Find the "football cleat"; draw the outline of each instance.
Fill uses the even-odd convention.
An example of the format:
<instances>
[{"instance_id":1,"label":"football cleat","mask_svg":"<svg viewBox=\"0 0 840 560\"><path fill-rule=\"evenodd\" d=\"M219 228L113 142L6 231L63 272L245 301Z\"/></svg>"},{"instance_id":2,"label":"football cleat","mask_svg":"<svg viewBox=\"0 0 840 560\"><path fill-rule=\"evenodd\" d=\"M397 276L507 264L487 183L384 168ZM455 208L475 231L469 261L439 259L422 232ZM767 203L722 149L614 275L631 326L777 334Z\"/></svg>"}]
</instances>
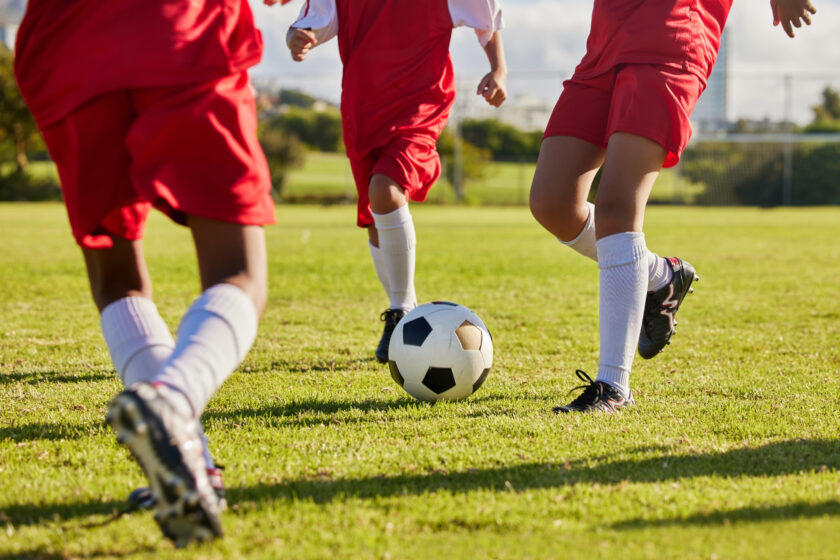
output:
<instances>
[{"instance_id":1,"label":"football cleat","mask_svg":"<svg viewBox=\"0 0 840 560\"><path fill-rule=\"evenodd\" d=\"M166 387L147 383L137 383L116 396L109 407L106 420L116 434L118 441L127 447L140 465L149 481L152 494L155 498L155 519L165 536L170 539L180 548L192 542L209 540L223 535L219 516L221 508L220 500L209 482L198 420L179 413L165 397Z\"/></svg>"},{"instance_id":2,"label":"football cleat","mask_svg":"<svg viewBox=\"0 0 840 560\"><path fill-rule=\"evenodd\" d=\"M668 257L667 261L672 268L673 274L671 281L661 289L647 293L638 346L638 350L641 357L647 359L653 358L669 344L671 336L676 333L676 323L675 316L680 305L687 294L693 292L692 283L699 280L694 269L689 263L674 257Z\"/></svg>"},{"instance_id":3,"label":"football cleat","mask_svg":"<svg viewBox=\"0 0 840 560\"><path fill-rule=\"evenodd\" d=\"M398 308L396 309L387 309L381 314L380 318L384 323L384 327L382 335L375 352L377 360L381 363L388 363L389 347L392 334L396 326L405 315L406 311Z\"/></svg>"},{"instance_id":4,"label":"football cleat","mask_svg":"<svg viewBox=\"0 0 840 560\"><path fill-rule=\"evenodd\" d=\"M137 488L130 493L127 500L128 504L128 511L134 511L154 508L157 502L157 497L149 486ZM207 473L210 484L219 499L219 511L224 511L227 506L223 481L221 471L222 467L218 466L214 468L208 468Z\"/></svg>"},{"instance_id":5,"label":"football cleat","mask_svg":"<svg viewBox=\"0 0 840 560\"><path fill-rule=\"evenodd\" d=\"M587 412L599 411L609 413L614 413L625 407L636 404L631 393L626 398L622 396L619 390L605 382L592 380L590 376L581 370L576 370L576 376L586 384L571 389L570 393L579 389L583 389L582 393L569 404L553 408L554 413Z\"/></svg>"}]
</instances>

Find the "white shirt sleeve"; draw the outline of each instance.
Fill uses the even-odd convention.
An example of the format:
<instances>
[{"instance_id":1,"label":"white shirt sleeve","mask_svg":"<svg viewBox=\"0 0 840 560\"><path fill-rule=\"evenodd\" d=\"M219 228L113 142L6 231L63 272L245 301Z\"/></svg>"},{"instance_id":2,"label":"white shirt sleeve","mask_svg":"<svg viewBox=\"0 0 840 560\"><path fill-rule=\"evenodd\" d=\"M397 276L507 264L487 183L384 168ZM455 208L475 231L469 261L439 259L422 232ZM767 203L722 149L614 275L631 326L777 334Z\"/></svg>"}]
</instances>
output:
<instances>
[{"instance_id":1,"label":"white shirt sleeve","mask_svg":"<svg viewBox=\"0 0 840 560\"><path fill-rule=\"evenodd\" d=\"M448 0L449 11L453 22L453 27L466 26L473 28L482 47L487 44L494 32L503 28L503 22L501 6L498 0Z\"/></svg>"},{"instance_id":2,"label":"white shirt sleeve","mask_svg":"<svg viewBox=\"0 0 840 560\"><path fill-rule=\"evenodd\" d=\"M335 0L306 0L303 5L297 20L290 26L293 28L311 29L315 35L319 45L336 36L338 32L338 18Z\"/></svg>"}]
</instances>

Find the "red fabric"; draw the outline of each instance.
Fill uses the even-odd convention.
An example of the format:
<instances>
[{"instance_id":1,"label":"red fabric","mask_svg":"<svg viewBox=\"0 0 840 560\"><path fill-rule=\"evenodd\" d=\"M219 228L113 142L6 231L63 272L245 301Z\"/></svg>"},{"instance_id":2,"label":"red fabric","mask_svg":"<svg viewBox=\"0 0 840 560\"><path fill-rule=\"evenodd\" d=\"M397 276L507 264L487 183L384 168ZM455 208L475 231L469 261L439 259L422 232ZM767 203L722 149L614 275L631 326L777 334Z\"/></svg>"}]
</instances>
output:
<instances>
[{"instance_id":1,"label":"red fabric","mask_svg":"<svg viewBox=\"0 0 840 560\"><path fill-rule=\"evenodd\" d=\"M691 135L690 116L704 87L703 82L695 75L666 66L635 64L619 65L609 72L593 78L574 77L564 83L564 88L550 118L544 136L572 136L606 148L610 136L615 132L627 132L653 140L664 147L668 153L663 167L675 166Z\"/></svg>"},{"instance_id":2,"label":"red fabric","mask_svg":"<svg viewBox=\"0 0 840 560\"><path fill-rule=\"evenodd\" d=\"M587 42L587 52L575 72L576 77L588 78L604 74L621 63L661 64L693 73L705 82L712 70L718 53L722 31L732 4L732 0L595 0L590 32Z\"/></svg>"},{"instance_id":3,"label":"red fabric","mask_svg":"<svg viewBox=\"0 0 840 560\"><path fill-rule=\"evenodd\" d=\"M86 101L102 93L121 89L164 86L205 82L242 71L258 62L262 52L262 38L255 26L247 0L122 0L109 2L100 0L29 0L26 12L17 34L15 72L23 94L40 127L49 126Z\"/></svg>"},{"instance_id":4,"label":"red fabric","mask_svg":"<svg viewBox=\"0 0 840 560\"><path fill-rule=\"evenodd\" d=\"M409 1L401 0L337 0L339 28L338 35L339 50L344 67L343 72L341 105L345 145L350 159L362 159L372 150L384 146L397 136L429 136L436 139L445 125L455 97L455 79L449 52L449 44L453 25L446 0Z\"/></svg>"},{"instance_id":5,"label":"red fabric","mask_svg":"<svg viewBox=\"0 0 840 560\"><path fill-rule=\"evenodd\" d=\"M403 187L411 200L421 202L425 200L429 190L441 174L441 164L433 138L427 136L410 138L402 136L394 139L385 146L372 151L363 158L350 160L358 194L357 213L357 225L364 228L374 223L370 208L368 188L371 176L375 174L384 174Z\"/></svg>"},{"instance_id":6,"label":"red fabric","mask_svg":"<svg viewBox=\"0 0 840 560\"><path fill-rule=\"evenodd\" d=\"M142 239L145 221L152 203L179 223L184 223L187 214L239 224L263 225L274 222L274 207L271 199L268 167L256 137L256 119L255 104L246 72L211 82L187 87L178 86L118 91L101 95L82 105L54 125L43 129L44 138L58 169L73 234L81 247L94 249L112 247L111 235L128 239Z\"/></svg>"}]
</instances>

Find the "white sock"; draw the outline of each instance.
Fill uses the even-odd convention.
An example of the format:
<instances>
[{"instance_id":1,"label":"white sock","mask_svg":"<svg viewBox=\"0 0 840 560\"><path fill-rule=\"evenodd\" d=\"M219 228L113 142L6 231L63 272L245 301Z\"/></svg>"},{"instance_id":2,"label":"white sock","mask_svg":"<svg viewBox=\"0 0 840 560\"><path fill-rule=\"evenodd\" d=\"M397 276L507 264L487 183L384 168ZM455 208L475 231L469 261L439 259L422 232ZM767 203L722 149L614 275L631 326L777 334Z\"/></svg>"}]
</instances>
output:
<instances>
[{"instance_id":1,"label":"white sock","mask_svg":"<svg viewBox=\"0 0 840 560\"><path fill-rule=\"evenodd\" d=\"M590 211L584 226L578 235L573 239L569 241L557 240L568 246L577 252L597 262L598 258L596 244L596 232L594 219L595 211L595 205L587 201L586 205Z\"/></svg>"},{"instance_id":2,"label":"white sock","mask_svg":"<svg viewBox=\"0 0 840 560\"><path fill-rule=\"evenodd\" d=\"M375 246L370 241L368 242L371 256L373 260L376 273L379 280L387 296L390 298L390 286L387 272L385 268L384 260L380 248Z\"/></svg>"},{"instance_id":3,"label":"white sock","mask_svg":"<svg viewBox=\"0 0 840 560\"><path fill-rule=\"evenodd\" d=\"M184 396L194 417L198 417L215 392L242 361L255 340L258 323L258 314L250 297L238 287L225 283L215 285L204 292L188 309L180 324L175 348L170 358L154 380L176 389Z\"/></svg>"},{"instance_id":4,"label":"white sock","mask_svg":"<svg viewBox=\"0 0 840 560\"><path fill-rule=\"evenodd\" d=\"M648 251L648 262L649 276L648 291L656 291L664 287L670 283L673 277L673 269L665 258L659 256L652 252Z\"/></svg>"},{"instance_id":5,"label":"white sock","mask_svg":"<svg viewBox=\"0 0 840 560\"><path fill-rule=\"evenodd\" d=\"M100 319L102 331L114 366L126 387L141 381L150 381L155 377L171 355L175 346L175 342L167 326L158 311L153 301L142 297L125 297L110 304L102 311ZM201 428L201 435L204 446L205 460L209 469L216 468L213 459L209 452L206 436Z\"/></svg>"},{"instance_id":6,"label":"white sock","mask_svg":"<svg viewBox=\"0 0 840 560\"><path fill-rule=\"evenodd\" d=\"M568 242L558 239L562 243L568 246L577 252L597 262L596 230L594 223L595 205L587 202L589 209L589 215L585 224L578 236ZM649 281L647 291L656 291L667 285L672 280L673 272L665 259L652 252L648 251Z\"/></svg>"},{"instance_id":7,"label":"white sock","mask_svg":"<svg viewBox=\"0 0 840 560\"><path fill-rule=\"evenodd\" d=\"M639 337L648 281L648 269L647 250L643 233L627 232L608 236L597 241L600 287L599 321L600 329L600 354L597 380L603 381L619 389L625 397L629 395L629 376Z\"/></svg>"},{"instance_id":8,"label":"white sock","mask_svg":"<svg viewBox=\"0 0 840 560\"><path fill-rule=\"evenodd\" d=\"M149 381L156 375L171 354L175 346L175 342L166 324L159 314L154 302L144 297L126 297L109 304L101 313L100 321L103 334L113 363L116 370L126 387L140 381Z\"/></svg>"},{"instance_id":9,"label":"white sock","mask_svg":"<svg viewBox=\"0 0 840 560\"><path fill-rule=\"evenodd\" d=\"M414 284L415 261L416 255L416 236L412 218L407 204L387 214L379 214L373 213L374 222L378 232L380 250L382 255L384 267L387 274L389 288L390 308L394 309L401 308L407 310L413 309L416 305L416 298Z\"/></svg>"}]
</instances>

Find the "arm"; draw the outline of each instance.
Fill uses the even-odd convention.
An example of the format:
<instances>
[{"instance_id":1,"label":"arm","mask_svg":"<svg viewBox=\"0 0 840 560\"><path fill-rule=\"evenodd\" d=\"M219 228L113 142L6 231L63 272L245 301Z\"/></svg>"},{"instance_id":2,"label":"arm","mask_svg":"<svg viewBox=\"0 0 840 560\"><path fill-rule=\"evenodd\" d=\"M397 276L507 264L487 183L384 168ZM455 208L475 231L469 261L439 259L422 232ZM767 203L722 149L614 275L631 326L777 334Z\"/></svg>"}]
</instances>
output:
<instances>
[{"instance_id":1,"label":"arm","mask_svg":"<svg viewBox=\"0 0 840 560\"><path fill-rule=\"evenodd\" d=\"M490 64L490 72L485 75L480 82L477 89L477 94L483 96L489 104L495 107L499 107L506 99L506 85L507 71L501 35L500 31L495 31L488 42L484 45L484 49Z\"/></svg>"},{"instance_id":2,"label":"arm","mask_svg":"<svg viewBox=\"0 0 840 560\"><path fill-rule=\"evenodd\" d=\"M771 8L773 15L773 25L777 26L781 24L785 32L789 37L793 38L794 34L793 27L800 28L802 24L801 21L804 21L806 25L811 25L811 20L810 15L816 14L816 10L809 0L770 0Z\"/></svg>"},{"instance_id":3,"label":"arm","mask_svg":"<svg viewBox=\"0 0 840 560\"><path fill-rule=\"evenodd\" d=\"M338 34L338 20L335 0L307 0L302 7L298 18L287 31L286 42L294 61L303 61L312 48L327 41ZM279 2L284 3L290 0L263 0L268 6Z\"/></svg>"}]
</instances>

